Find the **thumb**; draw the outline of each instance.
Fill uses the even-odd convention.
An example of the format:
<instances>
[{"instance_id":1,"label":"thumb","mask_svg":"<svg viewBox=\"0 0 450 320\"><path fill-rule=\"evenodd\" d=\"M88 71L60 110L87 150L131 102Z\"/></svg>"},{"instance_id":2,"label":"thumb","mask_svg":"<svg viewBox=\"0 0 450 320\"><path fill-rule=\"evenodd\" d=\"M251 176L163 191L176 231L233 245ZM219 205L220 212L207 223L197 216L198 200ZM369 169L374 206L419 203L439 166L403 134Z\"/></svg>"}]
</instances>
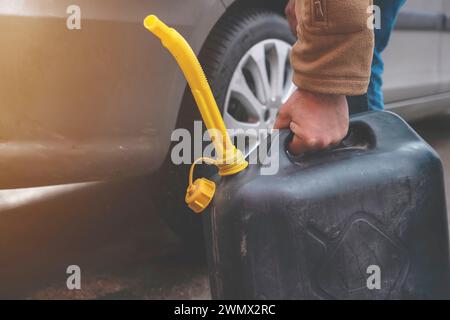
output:
<instances>
[{"instance_id":1,"label":"thumb","mask_svg":"<svg viewBox=\"0 0 450 320\"><path fill-rule=\"evenodd\" d=\"M276 121L274 125L274 129L284 129L289 128L291 120L291 118L289 114L280 112L277 117Z\"/></svg>"}]
</instances>

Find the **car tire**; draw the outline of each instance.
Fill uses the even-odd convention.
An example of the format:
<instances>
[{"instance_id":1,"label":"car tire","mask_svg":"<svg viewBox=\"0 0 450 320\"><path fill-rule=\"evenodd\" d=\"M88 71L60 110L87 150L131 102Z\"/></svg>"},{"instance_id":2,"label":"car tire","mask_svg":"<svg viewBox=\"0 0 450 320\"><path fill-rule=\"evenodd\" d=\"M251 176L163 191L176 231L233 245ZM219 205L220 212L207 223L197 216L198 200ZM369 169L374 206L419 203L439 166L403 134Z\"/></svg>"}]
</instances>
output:
<instances>
[{"instance_id":1,"label":"car tire","mask_svg":"<svg viewBox=\"0 0 450 320\"><path fill-rule=\"evenodd\" d=\"M292 45L296 41L289 28L287 21L280 14L264 9L241 9L226 13L218 22L207 39L199 55L199 59L204 69L217 102L222 113L226 97L227 90L235 70L244 55L255 45L268 39L279 39ZM203 236L201 216L192 212L185 204L184 199L188 181L188 173L190 165L173 165L169 155L163 172L165 176L164 180L168 181L164 195L166 199L162 207L163 218L177 235L182 239L184 244L199 253L203 253ZM177 128L184 128L193 133L193 121L201 119L189 88L187 87L182 103L177 123ZM211 177L217 170L213 167L202 165L196 168L196 176Z\"/></svg>"}]
</instances>

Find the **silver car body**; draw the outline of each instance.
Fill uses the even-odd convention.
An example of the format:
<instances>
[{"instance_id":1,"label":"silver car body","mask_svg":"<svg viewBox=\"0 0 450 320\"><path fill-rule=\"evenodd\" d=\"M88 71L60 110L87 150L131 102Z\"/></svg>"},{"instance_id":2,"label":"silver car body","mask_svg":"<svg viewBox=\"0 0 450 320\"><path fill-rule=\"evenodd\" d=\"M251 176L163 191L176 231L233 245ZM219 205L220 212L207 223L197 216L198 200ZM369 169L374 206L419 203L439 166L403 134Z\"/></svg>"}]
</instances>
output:
<instances>
[{"instance_id":1,"label":"silver car body","mask_svg":"<svg viewBox=\"0 0 450 320\"><path fill-rule=\"evenodd\" d=\"M392 36L389 46L384 54L385 64L384 87L386 107L411 121L448 111L450 106L450 0L407 0L406 4L402 10L399 18L397 27Z\"/></svg>"},{"instance_id":2,"label":"silver car body","mask_svg":"<svg viewBox=\"0 0 450 320\"><path fill-rule=\"evenodd\" d=\"M168 151L171 133L175 125L185 86L185 81L176 64L157 39L144 29L142 22L147 14L156 14L181 32L198 53L213 26L226 10L221 0L95 0L80 0L76 3L81 9L81 30L69 30L66 26L67 8L75 2L69 0L0 0L0 68L2 76L0 82L0 169L0 189L108 179L149 173L158 169Z\"/></svg>"}]
</instances>

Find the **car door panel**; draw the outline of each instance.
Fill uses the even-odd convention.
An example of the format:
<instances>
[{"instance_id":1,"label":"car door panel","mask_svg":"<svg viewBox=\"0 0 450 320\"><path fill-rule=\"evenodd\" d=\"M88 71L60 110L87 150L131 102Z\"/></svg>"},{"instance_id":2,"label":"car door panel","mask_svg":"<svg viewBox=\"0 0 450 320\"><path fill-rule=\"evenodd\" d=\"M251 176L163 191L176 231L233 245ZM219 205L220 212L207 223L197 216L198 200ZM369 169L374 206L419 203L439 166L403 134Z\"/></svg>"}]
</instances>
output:
<instances>
[{"instance_id":1,"label":"car door panel","mask_svg":"<svg viewBox=\"0 0 450 320\"><path fill-rule=\"evenodd\" d=\"M197 52L213 26L226 9L220 0L126 0L79 0L75 3L81 8L81 30L69 30L66 26L67 8L75 2L68 0L0 0L0 44L0 69L2 73L0 80L0 167L9 169L0 171L0 188L22 187L109 179L149 173L159 168L170 146L170 136L175 124L186 83L175 62L155 38L143 27L142 22L146 14L156 14L184 34Z\"/></svg>"},{"instance_id":2,"label":"car door panel","mask_svg":"<svg viewBox=\"0 0 450 320\"><path fill-rule=\"evenodd\" d=\"M439 92L440 82L441 81L439 60L441 55L440 48L442 20L442 0L431 0L427 1L419 0L408 0L401 11L396 29L393 33L390 43L384 54L385 66L384 84L385 99L387 103L416 98L435 94Z\"/></svg>"}]
</instances>

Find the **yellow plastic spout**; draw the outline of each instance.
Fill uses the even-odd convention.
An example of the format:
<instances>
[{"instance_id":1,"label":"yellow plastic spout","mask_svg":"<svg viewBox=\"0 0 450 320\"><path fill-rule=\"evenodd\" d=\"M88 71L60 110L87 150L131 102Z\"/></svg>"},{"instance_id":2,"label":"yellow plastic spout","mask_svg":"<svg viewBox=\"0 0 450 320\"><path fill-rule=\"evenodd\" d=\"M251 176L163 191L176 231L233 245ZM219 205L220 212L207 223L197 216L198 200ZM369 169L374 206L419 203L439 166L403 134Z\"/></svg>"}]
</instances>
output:
<instances>
[{"instance_id":1,"label":"yellow plastic spout","mask_svg":"<svg viewBox=\"0 0 450 320\"><path fill-rule=\"evenodd\" d=\"M149 15L144 22L144 26L151 32L160 39L162 43L169 51L173 56L180 67L190 87L204 122L214 144L217 155L217 159L202 158L198 159L192 164L189 176L189 185L186 195L185 200L189 207L196 213L200 213L208 207L214 195L216 187L214 182L203 178L193 181L193 176L195 165L203 161L210 164L216 165L219 169L219 175L224 176L236 174L247 168L248 164L240 150L235 147L232 143L212 92L205 75L195 54L185 39L175 30L167 26L154 15Z\"/></svg>"},{"instance_id":2,"label":"yellow plastic spout","mask_svg":"<svg viewBox=\"0 0 450 320\"><path fill-rule=\"evenodd\" d=\"M144 22L144 26L152 33L160 39L163 44L173 56L180 67L190 87L198 107L203 120L214 144L218 160L217 165L221 176L233 175L245 169L248 164L240 150L235 147L232 143L227 132L224 122L206 77L196 56L192 49L184 38L174 29L169 27L160 20L155 15L149 15Z\"/></svg>"}]
</instances>

